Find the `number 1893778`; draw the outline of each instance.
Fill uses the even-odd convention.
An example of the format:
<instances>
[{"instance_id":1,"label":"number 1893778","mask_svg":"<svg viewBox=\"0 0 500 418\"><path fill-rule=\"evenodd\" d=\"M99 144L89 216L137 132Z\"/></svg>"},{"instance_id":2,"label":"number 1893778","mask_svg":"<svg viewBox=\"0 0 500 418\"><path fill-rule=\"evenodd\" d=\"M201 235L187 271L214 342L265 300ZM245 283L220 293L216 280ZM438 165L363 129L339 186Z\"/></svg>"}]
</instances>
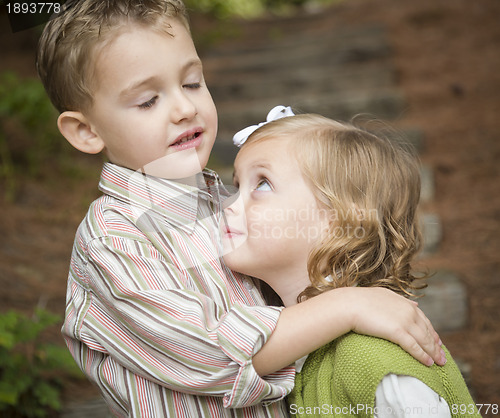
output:
<instances>
[{"instance_id":1,"label":"number 1893778","mask_svg":"<svg viewBox=\"0 0 500 418\"><path fill-rule=\"evenodd\" d=\"M485 403L483 404L477 403L479 404L455 404L451 405L452 414L474 414L476 407L480 414L486 414L490 413L496 416L499 412L499 404L489 404Z\"/></svg>"},{"instance_id":2,"label":"number 1893778","mask_svg":"<svg viewBox=\"0 0 500 418\"><path fill-rule=\"evenodd\" d=\"M8 14L43 14L60 13L61 9L61 3L43 2L9 2L6 6Z\"/></svg>"}]
</instances>

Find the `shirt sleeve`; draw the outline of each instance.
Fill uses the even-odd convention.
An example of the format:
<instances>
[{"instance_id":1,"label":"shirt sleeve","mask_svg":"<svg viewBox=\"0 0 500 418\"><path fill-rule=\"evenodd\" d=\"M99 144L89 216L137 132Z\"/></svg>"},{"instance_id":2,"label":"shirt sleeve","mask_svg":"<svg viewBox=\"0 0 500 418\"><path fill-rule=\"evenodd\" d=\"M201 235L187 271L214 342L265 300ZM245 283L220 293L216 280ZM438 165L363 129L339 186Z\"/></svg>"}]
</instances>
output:
<instances>
[{"instance_id":1,"label":"shirt sleeve","mask_svg":"<svg viewBox=\"0 0 500 418\"><path fill-rule=\"evenodd\" d=\"M78 286L72 286L74 294L83 292L86 296L73 296L74 300L87 298L87 304L78 303L71 316L76 322L62 330L70 337L79 340L93 349L108 354L124 367L134 373L172 390L199 395L223 396L225 407L243 407L266 401L271 402L281 399L293 389L294 368L290 367L263 378L256 373L251 358L264 344L276 326L281 310L273 307L236 305L223 307L198 289L148 243L113 237L93 239L88 247L86 271Z\"/></svg>"},{"instance_id":2,"label":"shirt sleeve","mask_svg":"<svg viewBox=\"0 0 500 418\"><path fill-rule=\"evenodd\" d=\"M451 418L450 410L446 401L424 383L415 377L391 374L385 376L377 387L375 403L376 418L415 418L425 416L436 418Z\"/></svg>"}]
</instances>

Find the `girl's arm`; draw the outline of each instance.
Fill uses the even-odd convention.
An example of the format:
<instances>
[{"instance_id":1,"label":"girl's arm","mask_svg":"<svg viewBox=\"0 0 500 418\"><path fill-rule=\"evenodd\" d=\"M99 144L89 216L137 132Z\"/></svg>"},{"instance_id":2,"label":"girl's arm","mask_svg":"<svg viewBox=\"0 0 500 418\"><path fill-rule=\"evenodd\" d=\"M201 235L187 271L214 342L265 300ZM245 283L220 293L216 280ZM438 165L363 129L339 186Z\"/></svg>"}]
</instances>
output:
<instances>
[{"instance_id":1,"label":"girl's arm","mask_svg":"<svg viewBox=\"0 0 500 418\"><path fill-rule=\"evenodd\" d=\"M417 378L410 376L403 376L392 374L385 376L377 387L375 399L375 409L378 411L377 418L391 418L401 416L398 412L404 407L404 416L411 418L426 415L435 418L452 418L449 404L428 386Z\"/></svg>"},{"instance_id":2,"label":"girl's arm","mask_svg":"<svg viewBox=\"0 0 500 418\"><path fill-rule=\"evenodd\" d=\"M379 288L358 288L335 289L298 304L283 309L275 329L268 341L253 357L254 368L261 377L281 369L338 337L352 331L386 339L399 345L423 364L430 365L435 362L441 366L446 360L439 337L427 318L415 303L387 289Z\"/></svg>"}]
</instances>

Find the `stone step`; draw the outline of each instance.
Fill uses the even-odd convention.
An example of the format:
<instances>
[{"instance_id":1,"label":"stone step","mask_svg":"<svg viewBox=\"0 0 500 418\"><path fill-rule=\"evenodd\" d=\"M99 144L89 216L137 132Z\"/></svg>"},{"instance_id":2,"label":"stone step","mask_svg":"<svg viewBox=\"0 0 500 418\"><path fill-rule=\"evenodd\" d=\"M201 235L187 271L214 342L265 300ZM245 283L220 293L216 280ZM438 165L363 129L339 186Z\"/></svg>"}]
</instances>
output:
<instances>
[{"instance_id":1,"label":"stone step","mask_svg":"<svg viewBox=\"0 0 500 418\"><path fill-rule=\"evenodd\" d=\"M334 119L348 121L355 115L364 114L376 119L387 120L396 118L404 111L405 101L401 92L396 89L378 89L367 91L354 91L347 93L333 95L329 94L308 94L296 95L292 92L286 96L258 100L227 103L217 103L219 118L219 138L224 141L230 139L234 133L247 126L259 123L264 120L269 110L278 104L290 105L300 113L318 113Z\"/></svg>"},{"instance_id":2,"label":"stone step","mask_svg":"<svg viewBox=\"0 0 500 418\"><path fill-rule=\"evenodd\" d=\"M232 166L239 148L233 144L232 139L234 133L249 125L241 125L238 129L230 130L224 126L219 129L218 137L214 145L212 153L211 162L207 165L210 167L211 165L218 168L225 167L229 167L232 171ZM392 136L388 134L389 139L396 141L404 146L408 146L414 149L418 152L422 149L423 135L422 131L417 128L409 128L399 130L396 135ZM426 202L432 200L434 192L432 170L428 167L422 167L421 175L422 177L422 200Z\"/></svg>"},{"instance_id":3,"label":"stone step","mask_svg":"<svg viewBox=\"0 0 500 418\"><path fill-rule=\"evenodd\" d=\"M438 215L433 213L425 213L420 215L420 219L423 236L423 247L420 256L422 258L436 253L442 240L442 228L440 219Z\"/></svg>"},{"instance_id":4,"label":"stone step","mask_svg":"<svg viewBox=\"0 0 500 418\"><path fill-rule=\"evenodd\" d=\"M273 66L283 57L296 56L312 56L317 55L322 56L326 53L338 53L336 58L343 57L338 62L351 62L364 61L377 57L386 57L390 51L386 28L378 25L345 28L333 27L314 34L305 34L296 30L280 28L274 33L267 36L259 34L260 42L256 43L253 38L240 39L237 46L233 44L216 46L199 52L206 70L215 69L224 72L229 72L238 68L245 70L262 61ZM301 64L308 64L304 60Z\"/></svg>"},{"instance_id":5,"label":"stone step","mask_svg":"<svg viewBox=\"0 0 500 418\"><path fill-rule=\"evenodd\" d=\"M392 67L386 64L374 64L363 66L353 66L353 68L340 68L326 65L313 67L303 66L295 66L286 70L278 66L264 73L250 73L246 74L230 73L222 79L219 75L206 74L207 84L215 102L221 105L223 101L233 102L235 100L253 100L287 96L291 94L298 95L306 94L311 95L332 94L347 94L351 91L360 90L365 91L373 89L388 88L395 85L395 75Z\"/></svg>"},{"instance_id":6,"label":"stone step","mask_svg":"<svg viewBox=\"0 0 500 418\"><path fill-rule=\"evenodd\" d=\"M340 48L323 46L297 51L295 47L283 48L277 53L270 51L267 54L262 52L247 55L240 57L220 58L216 60L208 60L204 59L204 71L208 74L215 73L223 78L227 74L234 74L240 72L244 75L253 74L266 73L277 68L285 70L295 67L299 65L309 67L326 66L330 67L335 66L346 66L354 64L362 64L388 57L390 53L389 47L378 40L373 41L367 41L362 45L355 45L339 47Z\"/></svg>"},{"instance_id":7,"label":"stone step","mask_svg":"<svg viewBox=\"0 0 500 418\"><path fill-rule=\"evenodd\" d=\"M431 167L427 165L422 165L421 170L421 203L428 203L433 200L435 196L435 192L434 173Z\"/></svg>"},{"instance_id":8,"label":"stone step","mask_svg":"<svg viewBox=\"0 0 500 418\"><path fill-rule=\"evenodd\" d=\"M430 320L434 327L439 332L444 332L460 330L467 325L468 310L466 292L465 286L461 280L455 273L445 270L440 270L428 279L428 287L418 292L424 296L417 299L420 307Z\"/></svg>"}]
</instances>

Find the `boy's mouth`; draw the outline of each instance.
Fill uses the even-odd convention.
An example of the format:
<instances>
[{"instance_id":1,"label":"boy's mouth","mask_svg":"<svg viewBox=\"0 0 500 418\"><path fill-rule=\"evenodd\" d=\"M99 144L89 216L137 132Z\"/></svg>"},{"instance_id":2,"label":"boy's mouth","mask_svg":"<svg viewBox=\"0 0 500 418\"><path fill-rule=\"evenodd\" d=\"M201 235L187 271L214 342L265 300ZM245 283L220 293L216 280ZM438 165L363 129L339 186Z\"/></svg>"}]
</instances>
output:
<instances>
[{"instance_id":1,"label":"boy's mouth","mask_svg":"<svg viewBox=\"0 0 500 418\"><path fill-rule=\"evenodd\" d=\"M193 147L197 147L201 142L202 130L198 128L184 133L177 138L175 142L169 146L180 149L185 149Z\"/></svg>"}]
</instances>

